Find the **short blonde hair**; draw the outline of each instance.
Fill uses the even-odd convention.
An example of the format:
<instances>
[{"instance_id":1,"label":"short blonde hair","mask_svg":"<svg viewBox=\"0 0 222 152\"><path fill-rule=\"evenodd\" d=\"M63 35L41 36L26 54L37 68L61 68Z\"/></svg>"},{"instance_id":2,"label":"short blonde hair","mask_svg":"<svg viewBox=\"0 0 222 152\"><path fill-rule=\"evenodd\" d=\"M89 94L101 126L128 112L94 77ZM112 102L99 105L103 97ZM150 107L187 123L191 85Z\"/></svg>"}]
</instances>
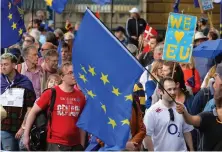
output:
<instances>
[{"instance_id":1,"label":"short blonde hair","mask_svg":"<svg viewBox=\"0 0 222 152\"><path fill-rule=\"evenodd\" d=\"M60 76L64 76L65 72L64 74L65 69L67 69L67 67L72 66L74 65L70 62L68 60L67 62L63 63L60 69L59 68L59 72L58 72Z\"/></svg>"},{"instance_id":2,"label":"short blonde hair","mask_svg":"<svg viewBox=\"0 0 222 152\"><path fill-rule=\"evenodd\" d=\"M18 60L16 56L10 53L5 53L1 55L1 60L9 60L13 63L17 63Z\"/></svg>"},{"instance_id":3,"label":"short blonde hair","mask_svg":"<svg viewBox=\"0 0 222 152\"><path fill-rule=\"evenodd\" d=\"M74 39L74 34L70 32L66 32L68 33L65 33L64 38L65 39Z\"/></svg>"}]
</instances>

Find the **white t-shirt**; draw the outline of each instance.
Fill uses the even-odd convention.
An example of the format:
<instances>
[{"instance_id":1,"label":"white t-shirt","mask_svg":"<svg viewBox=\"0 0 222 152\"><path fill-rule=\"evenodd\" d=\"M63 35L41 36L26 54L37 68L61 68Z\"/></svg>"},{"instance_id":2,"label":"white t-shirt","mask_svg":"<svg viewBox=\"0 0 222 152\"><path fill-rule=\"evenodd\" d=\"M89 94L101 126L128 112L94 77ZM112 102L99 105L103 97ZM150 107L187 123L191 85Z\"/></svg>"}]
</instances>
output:
<instances>
[{"instance_id":1,"label":"white t-shirt","mask_svg":"<svg viewBox=\"0 0 222 152\"><path fill-rule=\"evenodd\" d=\"M176 107L175 105L172 107L174 115L174 121L170 121L170 114L167 107L164 105L162 100L159 100L156 104L152 105L146 112L144 118L144 123L146 127L146 129L147 135L152 137L155 152L156 151L186 151L187 149L183 133L189 132L193 130L193 126L186 124L183 118L183 116L176 111Z\"/></svg>"}]
</instances>

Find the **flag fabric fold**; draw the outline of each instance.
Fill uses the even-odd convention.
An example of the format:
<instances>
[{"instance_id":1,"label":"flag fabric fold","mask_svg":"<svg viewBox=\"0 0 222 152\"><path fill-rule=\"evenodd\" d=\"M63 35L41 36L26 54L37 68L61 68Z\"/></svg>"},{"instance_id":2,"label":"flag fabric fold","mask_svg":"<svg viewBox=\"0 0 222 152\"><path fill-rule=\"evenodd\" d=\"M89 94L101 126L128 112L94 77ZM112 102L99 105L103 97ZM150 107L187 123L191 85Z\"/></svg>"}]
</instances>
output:
<instances>
[{"instance_id":1,"label":"flag fabric fold","mask_svg":"<svg viewBox=\"0 0 222 152\"><path fill-rule=\"evenodd\" d=\"M2 0L1 3L1 43L1 48L6 48L20 41L24 32L25 32L25 28L23 16L24 16L24 11L20 8L21 4L21 2L19 3L13 3L9 0Z\"/></svg>"},{"instance_id":2,"label":"flag fabric fold","mask_svg":"<svg viewBox=\"0 0 222 152\"><path fill-rule=\"evenodd\" d=\"M51 9L60 14L64 11L67 1L68 0L45 0L47 7L48 5Z\"/></svg>"},{"instance_id":3,"label":"flag fabric fold","mask_svg":"<svg viewBox=\"0 0 222 152\"><path fill-rule=\"evenodd\" d=\"M85 13L78 31L78 34L74 41L74 46L72 56L72 60L74 68L74 74L78 84L87 97L87 102L77 124L81 128L97 137L104 142L107 146L106 150L123 150L129 138L130 132L130 123L133 96L132 96L134 84L137 82L144 69L132 55L100 21L88 8Z\"/></svg>"}]
</instances>

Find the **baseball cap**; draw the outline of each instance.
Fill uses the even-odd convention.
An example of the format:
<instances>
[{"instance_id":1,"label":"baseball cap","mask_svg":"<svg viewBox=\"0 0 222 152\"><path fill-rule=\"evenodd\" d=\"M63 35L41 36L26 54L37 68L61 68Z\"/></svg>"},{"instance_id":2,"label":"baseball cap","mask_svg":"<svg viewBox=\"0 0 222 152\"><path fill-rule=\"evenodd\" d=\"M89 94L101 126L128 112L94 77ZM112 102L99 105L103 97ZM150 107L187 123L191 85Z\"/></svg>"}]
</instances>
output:
<instances>
[{"instance_id":1,"label":"baseball cap","mask_svg":"<svg viewBox=\"0 0 222 152\"><path fill-rule=\"evenodd\" d=\"M133 13L139 13L139 12L138 8L135 7L133 8L128 12Z\"/></svg>"},{"instance_id":2,"label":"baseball cap","mask_svg":"<svg viewBox=\"0 0 222 152\"><path fill-rule=\"evenodd\" d=\"M124 33L125 35L125 29L121 26L117 26L119 27L114 28L113 31L118 32L120 31Z\"/></svg>"}]
</instances>

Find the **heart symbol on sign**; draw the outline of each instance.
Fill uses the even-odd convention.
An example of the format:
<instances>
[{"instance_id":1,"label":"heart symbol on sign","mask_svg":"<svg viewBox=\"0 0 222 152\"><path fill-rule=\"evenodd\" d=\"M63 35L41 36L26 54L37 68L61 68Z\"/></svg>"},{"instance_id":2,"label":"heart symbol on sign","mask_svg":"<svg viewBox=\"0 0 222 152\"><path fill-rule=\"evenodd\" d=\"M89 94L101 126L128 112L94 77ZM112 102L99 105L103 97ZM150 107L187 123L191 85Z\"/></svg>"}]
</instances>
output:
<instances>
[{"instance_id":1,"label":"heart symbol on sign","mask_svg":"<svg viewBox=\"0 0 222 152\"><path fill-rule=\"evenodd\" d=\"M174 35L177 42L179 43L182 39L184 36L184 32L180 32L176 31Z\"/></svg>"}]
</instances>

